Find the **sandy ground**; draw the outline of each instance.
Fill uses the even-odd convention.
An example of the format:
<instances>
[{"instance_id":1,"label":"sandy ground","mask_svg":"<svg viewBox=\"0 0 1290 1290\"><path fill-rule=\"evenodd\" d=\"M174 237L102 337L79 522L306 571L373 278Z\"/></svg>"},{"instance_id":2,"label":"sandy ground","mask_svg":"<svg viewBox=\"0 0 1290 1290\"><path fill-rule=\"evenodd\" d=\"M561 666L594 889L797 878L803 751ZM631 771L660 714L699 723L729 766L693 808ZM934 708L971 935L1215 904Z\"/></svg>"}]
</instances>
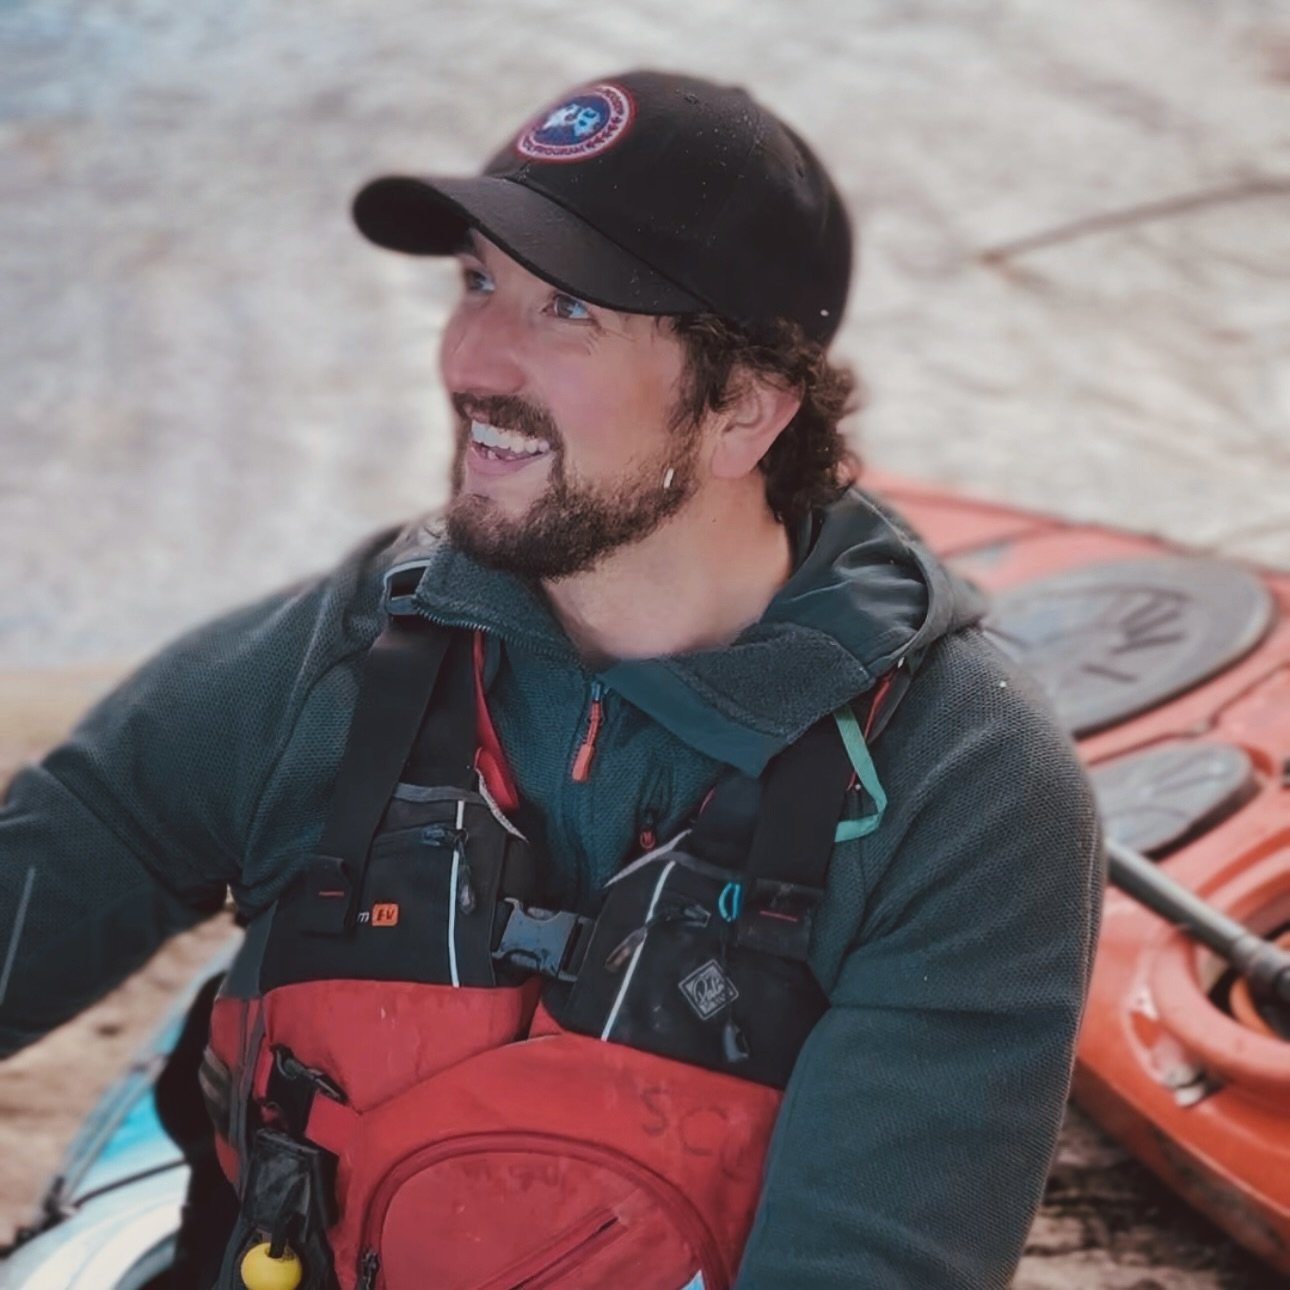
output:
<instances>
[{"instance_id":1,"label":"sandy ground","mask_svg":"<svg viewBox=\"0 0 1290 1290\"><path fill-rule=\"evenodd\" d=\"M1290 566L1290 11L1281 0L1090 0L1060 7L1031 0L663 0L650 6L333 0L98 0L19 0L0 7L0 636L0 763L31 753L70 712L103 674L215 612L331 560L362 534L442 498L446 417L433 360L452 271L373 251L352 234L345 206L360 181L385 169L471 170L511 128L568 84L632 65L670 65L744 82L815 141L855 210L863 269L836 351L862 367L871 395L856 438L873 463L1029 505L1158 532L1230 554ZM1077 1119L1071 1124L1019 1287L1252 1287L1259 1274ZM0 1229L21 1212L94 1089L109 1079L168 992L208 950L210 933L195 933L86 1016L0 1071ZM1052 243L1019 245L1019 238L1086 220Z\"/></svg>"}]
</instances>

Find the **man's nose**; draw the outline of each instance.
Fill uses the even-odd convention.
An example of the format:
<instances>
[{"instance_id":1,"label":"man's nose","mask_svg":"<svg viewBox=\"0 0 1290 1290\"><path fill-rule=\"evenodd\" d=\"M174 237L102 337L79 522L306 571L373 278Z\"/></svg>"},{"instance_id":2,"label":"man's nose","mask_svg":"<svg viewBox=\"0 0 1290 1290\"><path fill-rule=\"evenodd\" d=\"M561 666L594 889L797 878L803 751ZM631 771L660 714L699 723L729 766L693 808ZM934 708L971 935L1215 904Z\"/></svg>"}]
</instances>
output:
<instances>
[{"instance_id":1,"label":"man's nose","mask_svg":"<svg viewBox=\"0 0 1290 1290\"><path fill-rule=\"evenodd\" d=\"M451 319L445 331L441 349L441 372L446 389L484 394L516 394L525 383L520 354L518 321L507 316L507 311L494 307L495 302L489 302L488 307L466 310Z\"/></svg>"}]
</instances>

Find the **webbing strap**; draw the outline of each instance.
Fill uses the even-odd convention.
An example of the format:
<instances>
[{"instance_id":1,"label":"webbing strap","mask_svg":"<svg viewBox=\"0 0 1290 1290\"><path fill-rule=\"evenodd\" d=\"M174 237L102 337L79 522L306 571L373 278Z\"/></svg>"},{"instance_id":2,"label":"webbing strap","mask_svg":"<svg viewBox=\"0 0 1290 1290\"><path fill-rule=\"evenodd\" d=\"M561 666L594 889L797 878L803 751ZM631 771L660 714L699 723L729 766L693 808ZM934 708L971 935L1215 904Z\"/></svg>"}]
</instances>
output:
<instances>
[{"instance_id":1,"label":"webbing strap","mask_svg":"<svg viewBox=\"0 0 1290 1290\"><path fill-rule=\"evenodd\" d=\"M746 873L751 883L766 879L822 891L832 853L836 825L852 775L852 765L832 716L822 719L773 760L766 775Z\"/></svg>"},{"instance_id":2,"label":"webbing strap","mask_svg":"<svg viewBox=\"0 0 1290 1290\"><path fill-rule=\"evenodd\" d=\"M421 618L391 615L366 656L355 710L318 849L321 856L339 859L354 893L358 892L368 849L413 746L452 635Z\"/></svg>"},{"instance_id":3,"label":"webbing strap","mask_svg":"<svg viewBox=\"0 0 1290 1290\"><path fill-rule=\"evenodd\" d=\"M465 632L442 630L451 637L433 691L429 715L425 717L402 773L404 780L418 785L473 789L477 783L473 767L476 747L476 710L472 684L471 639Z\"/></svg>"},{"instance_id":4,"label":"webbing strap","mask_svg":"<svg viewBox=\"0 0 1290 1290\"><path fill-rule=\"evenodd\" d=\"M302 1065L285 1046L265 1044L258 1054L252 1085L254 1097L273 1125L293 1139L303 1139L337 1156L341 1155L355 1139L361 1127L361 1116L345 1099L343 1092L320 1071Z\"/></svg>"},{"instance_id":5,"label":"webbing strap","mask_svg":"<svg viewBox=\"0 0 1290 1290\"><path fill-rule=\"evenodd\" d=\"M863 817L839 822L834 838L835 843L861 838L875 831L880 825L887 803L886 791L881 783L864 735L854 712L848 705L834 711L833 717L852 766L855 779L864 789L873 805L873 809Z\"/></svg>"}]
</instances>

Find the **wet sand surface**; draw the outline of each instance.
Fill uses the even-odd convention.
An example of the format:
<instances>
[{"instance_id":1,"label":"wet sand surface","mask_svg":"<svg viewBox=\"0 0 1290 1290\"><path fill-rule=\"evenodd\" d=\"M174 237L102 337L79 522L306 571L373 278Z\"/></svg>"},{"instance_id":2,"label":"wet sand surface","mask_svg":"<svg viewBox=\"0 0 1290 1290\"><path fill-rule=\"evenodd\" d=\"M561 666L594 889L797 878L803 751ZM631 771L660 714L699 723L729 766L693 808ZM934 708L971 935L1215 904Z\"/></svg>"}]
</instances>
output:
<instances>
[{"instance_id":1,"label":"wet sand surface","mask_svg":"<svg viewBox=\"0 0 1290 1290\"><path fill-rule=\"evenodd\" d=\"M277 3L50 0L0 9L0 386L6 394L0 419L0 765L35 754L102 679L195 622L332 560L363 534L442 500L448 423L434 362L444 308L457 289L451 268L376 252L355 236L345 210L356 185L382 170L470 171L528 114L568 84L633 65L670 65L745 83L815 142L857 215L862 270L836 351L860 365L870 392L856 441L873 464L1061 514L1152 531L1231 556L1290 566L1290 10L1274 0L1101 0L1072 7L978 0L618 5ZM1271 1282L1076 1115L1072 1118L1018 1287L1250 1287ZM219 930L184 937L96 1009L0 1069L0 1234L20 1219L91 1097L120 1068L174 987L213 949Z\"/></svg>"}]
</instances>

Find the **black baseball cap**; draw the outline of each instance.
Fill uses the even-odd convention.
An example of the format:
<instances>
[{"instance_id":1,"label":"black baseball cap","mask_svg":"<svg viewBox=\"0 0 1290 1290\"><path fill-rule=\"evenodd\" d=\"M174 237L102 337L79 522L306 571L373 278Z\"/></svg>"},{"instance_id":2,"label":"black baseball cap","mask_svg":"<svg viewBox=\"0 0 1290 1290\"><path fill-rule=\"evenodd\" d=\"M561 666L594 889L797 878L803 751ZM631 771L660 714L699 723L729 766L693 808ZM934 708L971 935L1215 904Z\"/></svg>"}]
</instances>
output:
<instances>
[{"instance_id":1,"label":"black baseball cap","mask_svg":"<svg viewBox=\"0 0 1290 1290\"><path fill-rule=\"evenodd\" d=\"M782 318L798 323L809 337L827 344L839 326L851 277L851 231L845 207L828 173L802 138L740 89L685 75L639 69L570 90L526 123L489 161L480 175L467 177L385 176L362 187L353 203L354 220L363 234L378 245L415 255L446 255L460 250L466 229L476 228L529 271L587 302L623 311L659 315L711 311L742 326Z\"/></svg>"}]
</instances>

